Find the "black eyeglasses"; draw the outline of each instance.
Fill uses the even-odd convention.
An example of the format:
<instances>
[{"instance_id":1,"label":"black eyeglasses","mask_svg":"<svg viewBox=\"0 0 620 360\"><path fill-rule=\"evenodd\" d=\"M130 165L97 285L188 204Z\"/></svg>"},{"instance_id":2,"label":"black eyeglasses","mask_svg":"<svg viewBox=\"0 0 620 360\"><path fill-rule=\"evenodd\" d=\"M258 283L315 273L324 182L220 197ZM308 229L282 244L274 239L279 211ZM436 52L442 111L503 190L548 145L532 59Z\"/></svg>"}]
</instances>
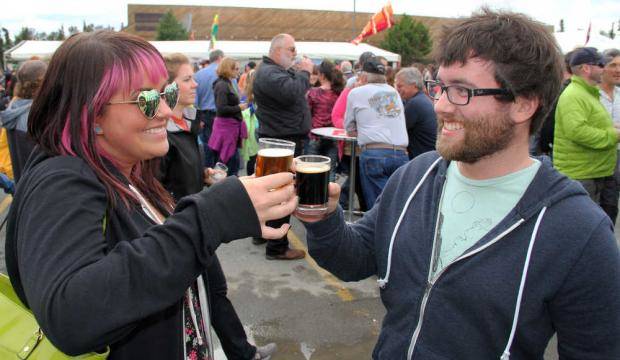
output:
<instances>
[{"instance_id":1,"label":"black eyeglasses","mask_svg":"<svg viewBox=\"0 0 620 360\"><path fill-rule=\"evenodd\" d=\"M500 88L486 89L477 88L473 89L458 85L453 85L447 86L442 84L438 81L430 80L426 80L425 84L428 96L435 101L439 100L439 99L444 92L446 93L449 102L455 105L463 106L468 104L473 96L484 96L499 95L503 96L508 100L513 100L514 96L509 90ZM433 92L438 85L440 90L435 93Z\"/></svg>"}]
</instances>

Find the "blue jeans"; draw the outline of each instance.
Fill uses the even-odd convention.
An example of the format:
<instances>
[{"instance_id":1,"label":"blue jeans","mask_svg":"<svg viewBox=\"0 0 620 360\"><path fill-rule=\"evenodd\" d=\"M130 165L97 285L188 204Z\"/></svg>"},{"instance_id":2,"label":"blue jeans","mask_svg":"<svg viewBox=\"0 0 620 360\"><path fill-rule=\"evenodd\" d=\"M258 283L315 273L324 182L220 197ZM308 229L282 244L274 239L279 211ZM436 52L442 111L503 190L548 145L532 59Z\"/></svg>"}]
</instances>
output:
<instances>
[{"instance_id":1,"label":"blue jeans","mask_svg":"<svg viewBox=\"0 0 620 360\"><path fill-rule=\"evenodd\" d=\"M403 150L380 149L367 149L362 152L360 156L360 178L365 200L368 207L371 208L382 191L390 176L401 166L405 164L409 161L407 154Z\"/></svg>"}]
</instances>

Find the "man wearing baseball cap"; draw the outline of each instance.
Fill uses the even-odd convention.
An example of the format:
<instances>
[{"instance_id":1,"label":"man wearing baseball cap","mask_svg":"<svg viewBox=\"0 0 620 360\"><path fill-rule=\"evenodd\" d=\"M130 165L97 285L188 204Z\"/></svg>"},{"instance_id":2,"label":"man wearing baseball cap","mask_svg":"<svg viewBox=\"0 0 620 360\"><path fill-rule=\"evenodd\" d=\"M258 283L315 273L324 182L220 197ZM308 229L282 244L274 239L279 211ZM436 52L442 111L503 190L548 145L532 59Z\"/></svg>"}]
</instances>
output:
<instances>
[{"instance_id":1,"label":"man wearing baseball cap","mask_svg":"<svg viewBox=\"0 0 620 360\"><path fill-rule=\"evenodd\" d=\"M344 122L345 129L350 133L356 133L358 143L362 150L360 157L360 179L365 200L368 207L372 206L393 172L408 161L407 151L408 139L405 120L403 103L397 91L386 83L385 66L377 57L371 57L364 63L359 78L360 86L352 90L347 99L347 104Z\"/></svg>"},{"instance_id":2,"label":"man wearing baseball cap","mask_svg":"<svg viewBox=\"0 0 620 360\"><path fill-rule=\"evenodd\" d=\"M375 56L372 52L368 51L361 53L355 67L360 69L358 70L361 71L364 65L367 60L374 57ZM346 85L347 88L353 88L355 85L357 81L357 75L348 78Z\"/></svg>"},{"instance_id":3,"label":"man wearing baseball cap","mask_svg":"<svg viewBox=\"0 0 620 360\"><path fill-rule=\"evenodd\" d=\"M620 135L620 130L614 127L610 115L600 101L598 85L600 84L604 66L603 58L594 47L576 48L569 62L573 74L570 84L561 95L557 104L553 154L555 168L570 178L579 181L589 194L593 201L600 205L614 223L618 212L617 208L616 183L613 176L617 158L616 149Z\"/></svg>"}]
</instances>

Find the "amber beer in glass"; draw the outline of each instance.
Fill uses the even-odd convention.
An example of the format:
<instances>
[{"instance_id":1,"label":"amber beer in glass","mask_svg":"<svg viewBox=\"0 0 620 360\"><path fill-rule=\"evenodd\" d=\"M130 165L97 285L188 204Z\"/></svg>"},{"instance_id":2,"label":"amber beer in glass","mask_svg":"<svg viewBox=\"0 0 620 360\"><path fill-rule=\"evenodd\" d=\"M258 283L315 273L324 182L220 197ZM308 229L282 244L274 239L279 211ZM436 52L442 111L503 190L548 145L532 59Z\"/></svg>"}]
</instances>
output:
<instances>
[{"instance_id":1,"label":"amber beer in glass","mask_svg":"<svg viewBox=\"0 0 620 360\"><path fill-rule=\"evenodd\" d=\"M328 187L330 175L331 161L329 157L314 155L304 155L295 158L296 185L299 202L297 209L298 212L305 215L318 216L322 215L326 212L328 203Z\"/></svg>"},{"instance_id":2,"label":"amber beer in glass","mask_svg":"<svg viewBox=\"0 0 620 360\"><path fill-rule=\"evenodd\" d=\"M293 161L295 146L296 143L284 140L267 138L259 138L259 150L257 154L256 162L255 175L258 177L283 172L291 172L292 170Z\"/></svg>"}]
</instances>

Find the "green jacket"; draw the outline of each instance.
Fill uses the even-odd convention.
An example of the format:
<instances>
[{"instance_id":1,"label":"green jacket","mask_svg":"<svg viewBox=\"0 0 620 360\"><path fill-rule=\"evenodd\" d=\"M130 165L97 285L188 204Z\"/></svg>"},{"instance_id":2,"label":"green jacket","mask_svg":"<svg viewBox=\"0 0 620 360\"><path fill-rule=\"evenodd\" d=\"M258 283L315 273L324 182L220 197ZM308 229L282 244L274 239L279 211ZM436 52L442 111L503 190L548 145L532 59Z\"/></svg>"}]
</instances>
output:
<instances>
[{"instance_id":1,"label":"green jacket","mask_svg":"<svg viewBox=\"0 0 620 360\"><path fill-rule=\"evenodd\" d=\"M577 76L572 76L570 85L564 90L559 98L555 116L555 126L553 152L553 162L556 169L570 178L578 180L599 178L612 175L616 164L618 138L609 114L599 100L599 92L597 88L588 84L581 78Z\"/></svg>"}]
</instances>

